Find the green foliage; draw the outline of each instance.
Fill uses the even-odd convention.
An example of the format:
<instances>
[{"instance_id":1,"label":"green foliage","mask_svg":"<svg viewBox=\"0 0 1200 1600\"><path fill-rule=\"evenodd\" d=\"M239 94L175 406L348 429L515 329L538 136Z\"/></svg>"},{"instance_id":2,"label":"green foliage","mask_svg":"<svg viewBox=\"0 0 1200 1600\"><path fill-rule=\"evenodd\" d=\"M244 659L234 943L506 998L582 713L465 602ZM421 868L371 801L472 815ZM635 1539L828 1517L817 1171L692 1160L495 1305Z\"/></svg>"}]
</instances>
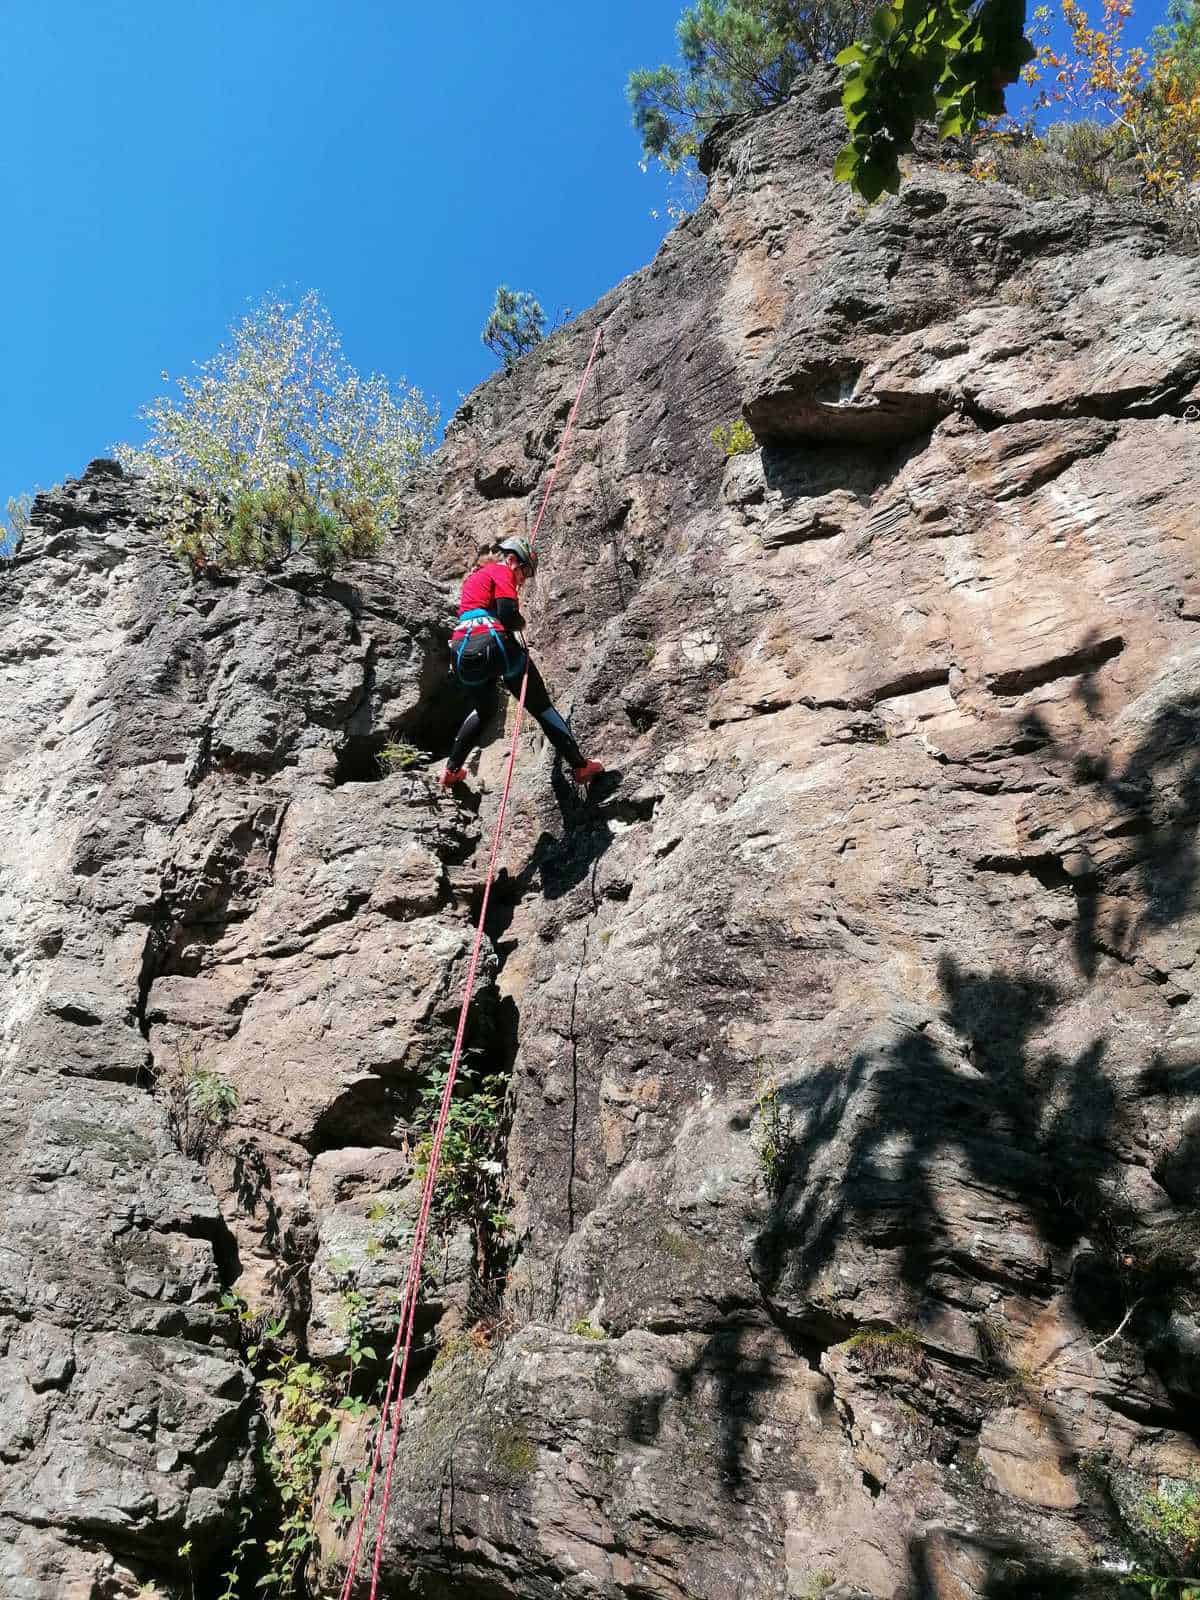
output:
<instances>
[{"instance_id":1,"label":"green foliage","mask_svg":"<svg viewBox=\"0 0 1200 1600\"><path fill-rule=\"evenodd\" d=\"M259 1386L267 1407L270 1432L263 1461L281 1504L282 1515L276 1533L262 1542L267 1568L258 1586L269 1595L284 1596L294 1592L298 1580L318 1542L314 1522L316 1493L324 1456L338 1435L339 1423L331 1378L313 1364L288 1353L273 1360Z\"/></svg>"},{"instance_id":2,"label":"green foliage","mask_svg":"<svg viewBox=\"0 0 1200 1600\"><path fill-rule=\"evenodd\" d=\"M827 1569L822 1569L814 1572L809 1575L806 1587L801 1596L801 1600L819 1600L835 1582L835 1575Z\"/></svg>"},{"instance_id":3,"label":"green foliage","mask_svg":"<svg viewBox=\"0 0 1200 1600\"><path fill-rule=\"evenodd\" d=\"M436 1213L443 1224L465 1219L478 1228L485 1223L502 1232L509 1224L498 1206L502 1166L497 1157L502 1127L505 1087L503 1076L481 1074L460 1062L441 1150L435 1193ZM436 1121L447 1078L447 1068L434 1070L419 1091L422 1116L430 1127ZM416 1175L424 1179L432 1149L432 1133L423 1138L416 1150Z\"/></svg>"},{"instance_id":4,"label":"green foliage","mask_svg":"<svg viewBox=\"0 0 1200 1600\"><path fill-rule=\"evenodd\" d=\"M976 176L1008 183L1037 200L1062 196L1093 196L1115 199L1136 197L1141 180L1132 164L1134 149L1128 131L1117 125L1105 126L1091 120L1053 124L1042 136L1023 131L992 134L972 169Z\"/></svg>"},{"instance_id":5,"label":"green foliage","mask_svg":"<svg viewBox=\"0 0 1200 1600\"><path fill-rule=\"evenodd\" d=\"M780 1102L776 1081L771 1077L758 1089L757 1097L758 1120L755 1141L761 1171L769 1193L773 1196L778 1195L786 1184L792 1151L791 1115Z\"/></svg>"},{"instance_id":6,"label":"green foliage","mask_svg":"<svg viewBox=\"0 0 1200 1600\"><path fill-rule=\"evenodd\" d=\"M866 1330L856 1334L842 1344L840 1348L854 1357L858 1364L869 1373L877 1374L887 1371L906 1370L915 1374L924 1370L926 1363L924 1348L919 1339L911 1330L901 1328L890 1332Z\"/></svg>"},{"instance_id":7,"label":"green foliage","mask_svg":"<svg viewBox=\"0 0 1200 1600\"><path fill-rule=\"evenodd\" d=\"M1124 1518L1138 1546L1167 1564L1181 1568L1184 1574L1195 1576L1197 1559L1200 1555L1200 1481L1162 1476L1143 1492L1118 1492L1117 1497Z\"/></svg>"},{"instance_id":8,"label":"green foliage","mask_svg":"<svg viewBox=\"0 0 1200 1600\"><path fill-rule=\"evenodd\" d=\"M1189 83L1194 84L1200 81L1200 3L1196 0L1169 0L1166 23L1155 28L1150 37L1151 57L1157 60L1169 55Z\"/></svg>"},{"instance_id":9,"label":"green foliage","mask_svg":"<svg viewBox=\"0 0 1200 1600\"><path fill-rule=\"evenodd\" d=\"M751 429L744 419L739 418L731 424L717 424L711 431L711 437L716 448L729 458L739 454L752 452L758 448L758 443Z\"/></svg>"},{"instance_id":10,"label":"green foliage","mask_svg":"<svg viewBox=\"0 0 1200 1600\"><path fill-rule=\"evenodd\" d=\"M1125 31L1132 13L1131 0L1101 0L1099 19L1094 21L1081 0L1059 0L1063 29L1058 29L1048 5L1039 5L1033 12L1033 35L1038 41L1037 62L1023 76L1042 85L1037 107L1061 106L1069 121L1081 117L1119 129L1118 147L1137 180L1132 193L1143 203L1165 208L1174 228L1180 227L1193 244L1200 240L1200 202L1196 191L1200 176L1200 24L1192 4L1172 6L1169 24L1154 31L1151 51L1125 42Z\"/></svg>"},{"instance_id":11,"label":"green foliage","mask_svg":"<svg viewBox=\"0 0 1200 1600\"><path fill-rule=\"evenodd\" d=\"M835 58L844 73L843 106L850 139L835 161L834 175L871 203L885 190L895 193L900 183L898 156L910 148L917 120L936 118L942 138L969 133L985 118L1004 112L1004 86L1014 81L1036 52L1023 33L1025 0L889 0L872 15L869 40L850 45Z\"/></svg>"},{"instance_id":12,"label":"green foliage","mask_svg":"<svg viewBox=\"0 0 1200 1600\"><path fill-rule=\"evenodd\" d=\"M262 1462L281 1513L270 1538L247 1537L248 1513L243 1516L241 1537L230 1558L230 1568L222 1576L225 1587L216 1600L241 1600L240 1584L252 1550L263 1569L255 1591L280 1600L302 1593L304 1572L317 1548L318 1490L323 1470L336 1451L342 1423L365 1412L367 1403L352 1391L363 1364L378 1361L378 1354L365 1340L366 1298L348 1278L339 1285L337 1319L346 1338L347 1366L334 1374L278 1344L286 1329L286 1318L272 1320L251 1311L244 1298L229 1290L221 1297L220 1309L236 1319L244 1357L253 1369L268 1430ZM335 1522L348 1521L353 1511L345 1498L335 1501L328 1512Z\"/></svg>"},{"instance_id":13,"label":"green foliage","mask_svg":"<svg viewBox=\"0 0 1200 1600\"><path fill-rule=\"evenodd\" d=\"M341 1398L341 1408L358 1414L366 1407L351 1394L355 1375L364 1362L375 1363L379 1358L376 1350L365 1339L366 1319L369 1303L366 1296L354 1286L351 1278L345 1277L339 1287L337 1318L345 1338L348 1367Z\"/></svg>"},{"instance_id":14,"label":"green foliage","mask_svg":"<svg viewBox=\"0 0 1200 1600\"><path fill-rule=\"evenodd\" d=\"M1133 1569L1125 1575L1124 1582L1128 1585L1144 1590L1152 1600L1200 1600L1200 1587L1192 1580L1163 1574L1151 1573L1141 1569Z\"/></svg>"},{"instance_id":15,"label":"green foliage","mask_svg":"<svg viewBox=\"0 0 1200 1600\"><path fill-rule=\"evenodd\" d=\"M223 1586L215 1600L242 1600L241 1579L248 1553L256 1547L257 1541L247 1533L250 1520L249 1508L243 1508L239 1521L239 1539L231 1551L228 1559L230 1564L220 1577Z\"/></svg>"},{"instance_id":16,"label":"green foliage","mask_svg":"<svg viewBox=\"0 0 1200 1600\"><path fill-rule=\"evenodd\" d=\"M367 1213L367 1220L371 1225L366 1254L373 1256L385 1249L395 1251L407 1246L413 1235L413 1226L398 1196L387 1196L376 1201Z\"/></svg>"},{"instance_id":17,"label":"green foliage","mask_svg":"<svg viewBox=\"0 0 1200 1600\"><path fill-rule=\"evenodd\" d=\"M192 1159L202 1161L215 1149L225 1128L238 1108L239 1097L235 1086L215 1071L200 1065L193 1051L186 1047L180 1053L177 1070L164 1076L167 1106L173 1134L181 1150Z\"/></svg>"},{"instance_id":18,"label":"green foliage","mask_svg":"<svg viewBox=\"0 0 1200 1600\"><path fill-rule=\"evenodd\" d=\"M574 1336L595 1341L605 1341L608 1336L603 1329L598 1328L587 1318L580 1318L573 1323L569 1331Z\"/></svg>"},{"instance_id":19,"label":"green foliage","mask_svg":"<svg viewBox=\"0 0 1200 1600\"><path fill-rule=\"evenodd\" d=\"M264 1347L274 1344L286 1331L286 1318L269 1319L265 1314L252 1311L243 1297L232 1291L226 1291L220 1298L219 1309L236 1319L238 1335L244 1357L248 1363L255 1363Z\"/></svg>"},{"instance_id":20,"label":"green foliage","mask_svg":"<svg viewBox=\"0 0 1200 1600\"><path fill-rule=\"evenodd\" d=\"M223 530L241 515L239 537L250 550L260 538L273 550L285 535L264 524L264 503L243 497L299 483L289 498L335 520L342 529L333 542L341 555L358 554L361 542L375 549L376 529L392 525L400 514L403 485L433 443L437 418L418 390L373 373L363 378L347 362L329 314L313 291L294 304L265 298L231 330L231 343L199 365L196 377L176 380L180 398L161 397L139 413L149 425L149 438L144 446L119 445L115 452L125 467L146 475L170 504L178 525L193 528L208 506ZM332 536L309 527L305 536L330 549Z\"/></svg>"},{"instance_id":21,"label":"green foliage","mask_svg":"<svg viewBox=\"0 0 1200 1600\"><path fill-rule=\"evenodd\" d=\"M225 1124L239 1105L239 1097L235 1086L212 1070L197 1068L190 1076L187 1089L188 1101L198 1116L210 1123Z\"/></svg>"},{"instance_id":22,"label":"green foliage","mask_svg":"<svg viewBox=\"0 0 1200 1600\"><path fill-rule=\"evenodd\" d=\"M407 741L393 741L383 746L378 753L376 759L380 768L389 775L406 770L420 763L424 758L423 752Z\"/></svg>"},{"instance_id":23,"label":"green foliage","mask_svg":"<svg viewBox=\"0 0 1200 1600\"><path fill-rule=\"evenodd\" d=\"M676 28L681 64L631 72L626 91L646 158L656 158L672 172L697 154L702 138L721 116L767 108L782 103L805 65L828 59L856 37L870 12L870 0L700 0L685 10Z\"/></svg>"},{"instance_id":24,"label":"green foliage","mask_svg":"<svg viewBox=\"0 0 1200 1600\"><path fill-rule=\"evenodd\" d=\"M307 554L327 573L350 560L377 554L384 537L369 501L351 501L337 491L329 496L329 510L322 510L304 486L301 476L290 471L283 482L264 488L244 491L232 499L189 497L178 507L171 541L174 549L197 571L231 571L242 567L275 572L291 554Z\"/></svg>"},{"instance_id":25,"label":"green foliage","mask_svg":"<svg viewBox=\"0 0 1200 1600\"><path fill-rule=\"evenodd\" d=\"M538 301L527 291L513 291L503 284L497 287L494 305L481 333L481 340L492 353L503 361L505 370L509 370L518 358L540 343L544 335L545 315Z\"/></svg>"}]
</instances>

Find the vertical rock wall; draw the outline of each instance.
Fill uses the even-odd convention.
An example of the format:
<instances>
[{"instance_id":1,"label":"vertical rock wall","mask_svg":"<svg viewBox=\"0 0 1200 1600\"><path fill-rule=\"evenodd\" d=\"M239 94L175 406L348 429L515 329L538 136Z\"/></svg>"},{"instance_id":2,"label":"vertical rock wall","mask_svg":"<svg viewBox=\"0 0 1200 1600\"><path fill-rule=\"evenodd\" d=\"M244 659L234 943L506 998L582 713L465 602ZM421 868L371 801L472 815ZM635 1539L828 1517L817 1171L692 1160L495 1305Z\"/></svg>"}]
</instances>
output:
<instances>
[{"instance_id":1,"label":"vertical rock wall","mask_svg":"<svg viewBox=\"0 0 1200 1600\"><path fill-rule=\"evenodd\" d=\"M103 464L37 507L37 529L0 585L0 908L6 976L0 1343L6 1367L0 1501L4 1593L98 1597L187 1582L181 1542L218 1569L253 1484L256 1403L220 1293L232 1288L319 1363L345 1368L350 1314L383 1345L403 1264L420 1099L452 1030L504 746L497 737L472 762L468 795L442 795L434 777L458 708L443 686L448 589L480 544L529 527L598 319L605 339L527 606L536 654L584 745L622 775L584 803L527 730L472 1046L476 1063L511 1074L504 1174L511 1232L459 1225L440 1240L383 1572L388 1593L458 1600L793 1600L816 1595L967 1600L1120 1592L1119 1567L1186 1572L1200 1538L1197 1443L1197 864L1200 608L1197 264L1149 220L1080 203L1037 203L919 160L898 198L864 214L828 176L838 136L834 86L820 74L784 111L726 129L706 153L711 194L644 271L467 402L410 501L391 559L330 585L302 569L210 587L177 572L138 488ZM759 447L725 461L710 431L745 414ZM386 740L408 740L423 758L385 777L376 758ZM362 1441L348 1439L325 1488L342 1490ZM197 1081L227 1085L217 1115L198 1111ZM314 1592L335 1591L329 1527Z\"/></svg>"}]
</instances>

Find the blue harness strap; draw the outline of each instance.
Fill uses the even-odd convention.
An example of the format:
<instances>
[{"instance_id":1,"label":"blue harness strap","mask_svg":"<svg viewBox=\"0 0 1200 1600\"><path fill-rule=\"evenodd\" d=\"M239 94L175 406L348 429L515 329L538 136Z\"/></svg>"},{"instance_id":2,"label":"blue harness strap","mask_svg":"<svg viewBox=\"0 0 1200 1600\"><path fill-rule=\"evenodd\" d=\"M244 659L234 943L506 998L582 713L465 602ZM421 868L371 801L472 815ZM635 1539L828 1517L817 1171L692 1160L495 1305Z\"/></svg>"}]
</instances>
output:
<instances>
[{"instance_id":1,"label":"blue harness strap","mask_svg":"<svg viewBox=\"0 0 1200 1600\"><path fill-rule=\"evenodd\" d=\"M506 681L516 676L524 669L525 652L521 651L516 661L511 661L505 645L505 634L494 616L486 609L469 609L459 616L459 625L467 624L467 630L457 648L454 659L455 672L464 687L481 687L493 678L489 672L481 676L469 675L463 670L463 655L477 629L482 629L488 633L499 648L503 664L502 675Z\"/></svg>"}]
</instances>

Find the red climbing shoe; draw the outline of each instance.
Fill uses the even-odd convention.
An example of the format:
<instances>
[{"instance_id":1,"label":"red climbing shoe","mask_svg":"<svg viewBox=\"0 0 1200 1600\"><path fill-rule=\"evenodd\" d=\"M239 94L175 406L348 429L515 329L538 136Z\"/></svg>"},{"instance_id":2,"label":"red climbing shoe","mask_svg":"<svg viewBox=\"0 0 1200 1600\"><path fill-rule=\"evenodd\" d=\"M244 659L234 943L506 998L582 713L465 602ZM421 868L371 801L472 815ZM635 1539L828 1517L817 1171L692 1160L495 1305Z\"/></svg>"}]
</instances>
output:
<instances>
[{"instance_id":1,"label":"red climbing shoe","mask_svg":"<svg viewBox=\"0 0 1200 1600\"><path fill-rule=\"evenodd\" d=\"M440 781L442 787L448 789L465 781L467 775L465 767L454 768L449 766L443 771Z\"/></svg>"},{"instance_id":2,"label":"red climbing shoe","mask_svg":"<svg viewBox=\"0 0 1200 1600\"><path fill-rule=\"evenodd\" d=\"M584 786L590 785L594 779L601 775L605 770L602 764L596 761L587 761L582 765L574 768L572 773L575 783Z\"/></svg>"}]
</instances>

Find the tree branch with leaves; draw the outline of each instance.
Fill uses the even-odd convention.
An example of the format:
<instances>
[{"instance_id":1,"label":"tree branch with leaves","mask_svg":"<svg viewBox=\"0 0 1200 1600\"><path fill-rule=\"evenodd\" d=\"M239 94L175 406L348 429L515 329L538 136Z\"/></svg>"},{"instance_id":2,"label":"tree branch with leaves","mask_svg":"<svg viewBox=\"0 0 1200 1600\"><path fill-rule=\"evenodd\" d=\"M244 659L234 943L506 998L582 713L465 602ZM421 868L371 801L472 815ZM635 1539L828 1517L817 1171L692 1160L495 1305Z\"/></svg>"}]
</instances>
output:
<instances>
[{"instance_id":1,"label":"tree branch with leaves","mask_svg":"<svg viewBox=\"0 0 1200 1600\"><path fill-rule=\"evenodd\" d=\"M896 192L900 181L899 157L911 148L918 121L935 121L942 138L970 133L986 118L1004 113L1006 86L1015 81L1036 52L1024 34L1024 0L890 0L872 15L869 40L855 42L835 58L844 71L843 105L850 139L835 162L834 174L871 203L885 191Z\"/></svg>"}]
</instances>

